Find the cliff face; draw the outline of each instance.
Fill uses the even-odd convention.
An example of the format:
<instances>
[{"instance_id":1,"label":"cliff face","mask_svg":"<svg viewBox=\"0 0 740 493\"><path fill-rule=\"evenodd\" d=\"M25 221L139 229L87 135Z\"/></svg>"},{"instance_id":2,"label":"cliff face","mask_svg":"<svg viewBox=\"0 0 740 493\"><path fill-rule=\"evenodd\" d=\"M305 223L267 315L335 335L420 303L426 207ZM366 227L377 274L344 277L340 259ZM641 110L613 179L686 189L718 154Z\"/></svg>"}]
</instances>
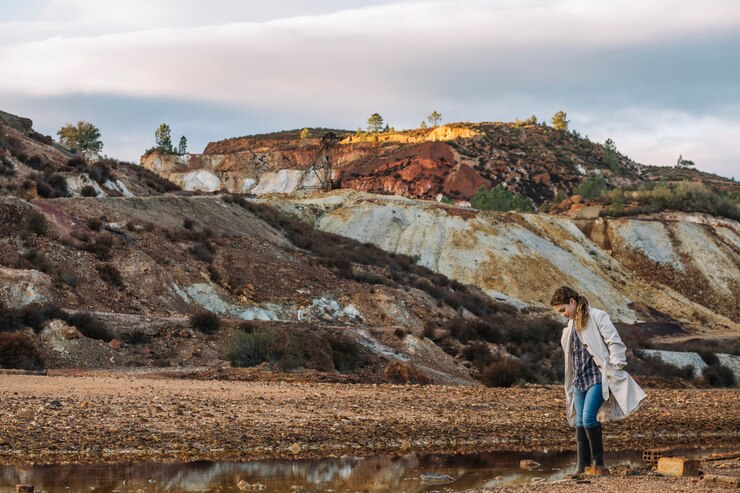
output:
<instances>
[{"instance_id":1,"label":"cliff face","mask_svg":"<svg viewBox=\"0 0 740 493\"><path fill-rule=\"evenodd\" d=\"M388 251L418 257L422 265L462 282L476 285L495 298L518 304L545 307L557 286L567 284L588 295L593 305L607 310L617 319L628 323L651 318L651 308L700 332L736 333L739 329L740 273L740 225L732 221L718 221L706 216L683 214L637 219L614 219L574 220L550 215L481 212L429 202L389 196L375 196L349 191L337 191L327 195L291 199L269 198L271 203L308 218L320 229L378 245Z\"/></svg>"},{"instance_id":2,"label":"cliff face","mask_svg":"<svg viewBox=\"0 0 740 493\"><path fill-rule=\"evenodd\" d=\"M442 194L454 200L469 200L480 186L500 183L513 192L519 192L539 203L551 199L557 191L568 193L588 174L600 173L616 184L633 183L641 179L644 167L619 155L621 173L615 175L603 162L603 147L565 132L537 125L520 126L502 123L452 124L430 129L374 134L344 134L333 154L334 187L428 199L433 199ZM283 134L236 138L209 144L203 154L181 158L156 152L142 156L141 164L188 189L215 190L223 188L231 192L280 193L294 192L299 180L293 180L291 188L273 188L274 174L280 171L298 176L315 162L320 145L317 137L302 139L290 132ZM257 186L266 178L268 185Z\"/></svg>"}]
</instances>

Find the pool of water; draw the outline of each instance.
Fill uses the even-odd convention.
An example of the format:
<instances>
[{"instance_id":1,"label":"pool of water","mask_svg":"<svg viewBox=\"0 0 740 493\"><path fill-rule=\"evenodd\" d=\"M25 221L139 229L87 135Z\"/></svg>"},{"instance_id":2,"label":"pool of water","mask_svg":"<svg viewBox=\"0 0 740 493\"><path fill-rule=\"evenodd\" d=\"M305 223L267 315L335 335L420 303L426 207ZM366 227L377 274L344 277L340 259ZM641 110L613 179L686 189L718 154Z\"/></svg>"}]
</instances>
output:
<instances>
[{"instance_id":1,"label":"pool of water","mask_svg":"<svg viewBox=\"0 0 740 493\"><path fill-rule=\"evenodd\" d=\"M571 452L559 453L485 453L466 455L383 456L362 458L350 457L315 460L266 460L240 463L218 462L174 463L153 463L34 466L26 467L0 466L0 493L15 493L16 484L34 485L37 492L134 492L138 493L161 492L233 492L254 491L300 493L325 493L363 492L382 493L453 492L471 488L538 481L535 477L550 480L561 479L574 466L575 454ZM641 452L628 451L607 454L607 465L625 464L635 467L642 467ZM449 476L455 480L445 484L426 484L421 478L430 473ZM520 459L531 459L542 465L534 471L521 470L519 464Z\"/></svg>"}]
</instances>

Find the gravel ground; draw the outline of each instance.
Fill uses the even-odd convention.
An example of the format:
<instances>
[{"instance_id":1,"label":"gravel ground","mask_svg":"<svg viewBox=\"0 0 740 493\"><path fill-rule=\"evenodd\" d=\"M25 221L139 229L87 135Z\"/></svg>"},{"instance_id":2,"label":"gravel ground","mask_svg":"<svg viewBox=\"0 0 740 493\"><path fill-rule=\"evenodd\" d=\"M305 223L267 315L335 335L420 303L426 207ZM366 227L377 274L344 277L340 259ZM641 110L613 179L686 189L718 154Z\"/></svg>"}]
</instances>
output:
<instances>
[{"instance_id":1,"label":"gravel ground","mask_svg":"<svg viewBox=\"0 0 740 493\"><path fill-rule=\"evenodd\" d=\"M120 373L97 374L90 376L54 376L0 375L0 462L8 464L90 462L225 460L234 461L267 458L292 458L377 455L407 453L464 453L515 450L573 450L573 431L565 422L562 388L493 389L477 387L368 385L327 383L205 381L149 378ZM688 447L738 447L740 443L740 392L732 390L649 390L650 401L633 417L605 426L605 449L637 449L665 445Z\"/></svg>"}]
</instances>

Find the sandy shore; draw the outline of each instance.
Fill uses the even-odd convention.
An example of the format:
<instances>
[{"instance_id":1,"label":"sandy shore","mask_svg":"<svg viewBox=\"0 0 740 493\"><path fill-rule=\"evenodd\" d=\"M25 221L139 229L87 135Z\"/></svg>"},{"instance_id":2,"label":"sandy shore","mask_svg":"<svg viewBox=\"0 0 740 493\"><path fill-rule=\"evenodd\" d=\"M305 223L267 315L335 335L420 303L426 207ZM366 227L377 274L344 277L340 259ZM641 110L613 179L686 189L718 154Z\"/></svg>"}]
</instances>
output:
<instances>
[{"instance_id":1,"label":"sandy shore","mask_svg":"<svg viewBox=\"0 0 740 493\"><path fill-rule=\"evenodd\" d=\"M8 464L86 462L230 460L377 455L407 453L463 453L512 450L574 449L573 432L565 423L563 393L560 388L495 389L459 387L205 381L145 378L115 373L92 376L50 376L0 375L0 462ZM740 392L732 390L649 390L650 400L638 413L623 422L609 423L604 430L606 450L646 448L663 445L690 447L736 447L740 444Z\"/></svg>"}]
</instances>

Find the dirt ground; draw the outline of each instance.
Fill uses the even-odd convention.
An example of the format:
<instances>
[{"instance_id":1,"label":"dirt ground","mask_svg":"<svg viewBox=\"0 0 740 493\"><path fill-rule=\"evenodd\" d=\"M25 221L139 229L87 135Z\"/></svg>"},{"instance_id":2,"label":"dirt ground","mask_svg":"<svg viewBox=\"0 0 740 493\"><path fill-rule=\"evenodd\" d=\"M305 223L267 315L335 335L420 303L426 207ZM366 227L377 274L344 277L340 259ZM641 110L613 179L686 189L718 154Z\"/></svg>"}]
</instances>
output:
<instances>
[{"instance_id":1,"label":"dirt ground","mask_svg":"<svg viewBox=\"0 0 740 493\"><path fill-rule=\"evenodd\" d=\"M380 455L406 453L462 453L516 450L573 450L573 431L565 424L563 394L559 387L495 389L480 387L372 385L328 383L204 381L148 377L143 374L97 372L81 376L0 375L0 462L10 464L84 462L235 460ZM627 420L605 425L605 449L640 449L663 445L690 447L739 447L740 441L739 392L734 390L649 390L650 402Z\"/></svg>"}]
</instances>

